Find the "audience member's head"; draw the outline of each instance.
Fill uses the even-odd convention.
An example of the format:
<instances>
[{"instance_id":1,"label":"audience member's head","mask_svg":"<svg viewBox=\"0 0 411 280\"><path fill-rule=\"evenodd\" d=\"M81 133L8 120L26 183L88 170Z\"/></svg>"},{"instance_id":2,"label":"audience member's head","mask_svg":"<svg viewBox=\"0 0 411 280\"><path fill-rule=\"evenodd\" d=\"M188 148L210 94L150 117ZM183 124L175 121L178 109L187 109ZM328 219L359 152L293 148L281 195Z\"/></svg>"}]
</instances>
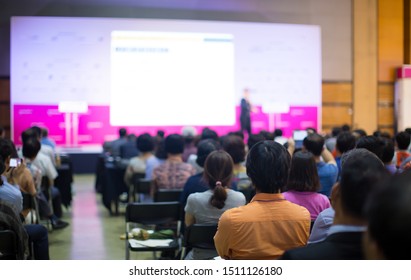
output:
<instances>
[{"instance_id":1,"label":"audience member's head","mask_svg":"<svg viewBox=\"0 0 411 280\"><path fill-rule=\"evenodd\" d=\"M163 138L156 143L155 150L155 157L159 159L166 159L167 157L167 153L165 149L165 141Z\"/></svg>"},{"instance_id":2,"label":"audience member's head","mask_svg":"<svg viewBox=\"0 0 411 280\"><path fill-rule=\"evenodd\" d=\"M359 138L357 141L356 148L362 148L366 149L371 152L378 156L381 159L382 152L383 146L384 145L381 139L374 136L366 136Z\"/></svg>"},{"instance_id":3,"label":"audience member's head","mask_svg":"<svg viewBox=\"0 0 411 280\"><path fill-rule=\"evenodd\" d=\"M167 154L174 155L182 154L184 150L184 139L181 135L177 134L170 134L172 135L168 135L165 140L165 150Z\"/></svg>"},{"instance_id":4,"label":"audience member's head","mask_svg":"<svg viewBox=\"0 0 411 280\"><path fill-rule=\"evenodd\" d=\"M276 137L283 136L283 132L282 129L277 128L277 129L274 130L274 139Z\"/></svg>"},{"instance_id":5,"label":"audience member's head","mask_svg":"<svg viewBox=\"0 0 411 280\"><path fill-rule=\"evenodd\" d=\"M368 223L367 231L364 237L364 252L367 259L410 260L411 242L411 172L405 172L400 175L394 176L383 182L381 188L370 197L366 206L365 211Z\"/></svg>"},{"instance_id":6,"label":"audience member's head","mask_svg":"<svg viewBox=\"0 0 411 280\"><path fill-rule=\"evenodd\" d=\"M316 129L312 127L309 127L304 130L306 130L308 134L316 134L317 132L317 130Z\"/></svg>"},{"instance_id":7,"label":"audience member's head","mask_svg":"<svg viewBox=\"0 0 411 280\"><path fill-rule=\"evenodd\" d=\"M248 149L250 149L257 143L261 141L267 140L269 139L265 139L265 137L263 135L259 134L251 134L248 139L247 143Z\"/></svg>"},{"instance_id":8,"label":"audience member's head","mask_svg":"<svg viewBox=\"0 0 411 280\"><path fill-rule=\"evenodd\" d=\"M40 141L36 138L31 137L33 138L29 138L24 142L23 143L22 152L24 157L30 159L30 160L34 160L38 154L40 150L41 146Z\"/></svg>"},{"instance_id":9,"label":"audience member's head","mask_svg":"<svg viewBox=\"0 0 411 280\"><path fill-rule=\"evenodd\" d=\"M185 143L186 145L193 143L197 134L197 132L195 128L191 126L186 126L182 128L182 136L184 137Z\"/></svg>"},{"instance_id":10,"label":"audience member's head","mask_svg":"<svg viewBox=\"0 0 411 280\"><path fill-rule=\"evenodd\" d=\"M303 145L306 150L310 152L315 156L320 156L323 150L325 140L324 139L322 136L316 133L310 133L303 141Z\"/></svg>"},{"instance_id":11,"label":"audience member's head","mask_svg":"<svg viewBox=\"0 0 411 280\"><path fill-rule=\"evenodd\" d=\"M342 131L346 132L350 132L351 130L350 126L346 124L344 124L341 128Z\"/></svg>"},{"instance_id":12,"label":"audience member's head","mask_svg":"<svg viewBox=\"0 0 411 280\"><path fill-rule=\"evenodd\" d=\"M374 153L362 148L354 149L344 154L344 161L342 162L341 179L339 184L335 190L333 190L332 199L333 199L336 212L336 219L340 221L341 218L351 217L351 218L361 222L365 221L363 211L365 203L372 191L375 190L377 183L384 179L388 174L382 162Z\"/></svg>"},{"instance_id":13,"label":"audience member's head","mask_svg":"<svg viewBox=\"0 0 411 280\"><path fill-rule=\"evenodd\" d=\"M337 137L342 131L341 127L333 127L331 133L332 137Z\"/></svg>"},{"instance_id":14,"label":"audience member's head","mask_svg":"<svg viewBox=\"0 0 411 280\"><path fill-rule=\"evenodd\" d=\"M221 209L224 207L227 196L226 192L225 187L230 186L233 173L233 162L231 156L227 152L223 151L212 151L208 156L205 161L204 166L204 178L207 183L212 190L214 190L213 196L210 199L210 204L216 208Z\"/></svg>"},{"instance_id":15,"label":"audience member's head","mask_svg":"<svg viewBox=\"0 0 411 280\"><path fill-rule=\"evenodd\" d=\"M23 143L28 140L28 139L33 138L39 139L40 138L40 134L38 134L37 130L32 128L31 128L24 130L21 134L22 141Z\"/></svg>"},{"instance_id":16,"label":"audience member's head","mask_svg":"<svg viewBox=\"0 0 411 280\"><path fill-rule=\"evenodd\" d=\"M289 178L287 186L287 190L293 190L303 192L316 192L320 190L320 183L316 164L314 156L311 152L303 151L299 151L294 154L292 158L290 170Z\"/></svg>"},{"instance_id":17,"label":"audience member's head","mask_svg":"<svg viewBox=\"0 0 411 280\"><path fill-rule=\"evenodd\" d=\"M40 127L38 126L32 126L30 129L34 131L37 136L37 137L41 138L42 136L42 131Z\"/></svg>"},{"instance_id":18,"label":"audience member's head","mask_svg":"<svg viewBox=\"0 0 411 280\"><path fill-rule=\"evenodd\" d=\"M355 148L356 142L356 140L354 136L349 132L341 132L338 136L336 142L336 148L339 153L342 154L354 148Z\"/></svg>"},{"instance_id":19,"label":"audience member's head","mask_svg":"<svg viewBox=\"0 0 411 280\"><path fill-rule=\"evenodd\" d=\"M357 130L353 130L352 132L354 136L355 136L357 140L360 138L367 136L367 132L366 134L365 130L361 129L355 129Z\"/></svg>"},{"instance_id":20,"label":"audience member's head","mask_svg":"<svg viewBox=\"0 0 411 280\"><path fill-rule=\"evenodd\" d=\"M411 135L404 131L403 132L399 132L395 137L396 143L399 150L404 150L408 149L408 147L410 144Z\"/></svg>"},{"instance_id":21,"label":"audience member's head","mask_svg":"<svg viewBox=\"0 0 411 280\"><path fill-rule=\"evenodd\" d=\"M127 135L127 130L124 128L120 128L118 132L119 133L119 137L122 138L126 137Z\"/></svg>"},{"instance_id":22,"label":"audience member's head","mask_svg":"<svg viewBox=\"0 0 411 280\"><path fill-rule=\"evenodd\" d=\"M0 154L0 174L4 174L2 173L4 172L6 167L5 168L5 163L3 158ZM3 185L3 181L1 175L0 178L0 186Z\"/></svg>"},{"instance_id":23,"label":"audience member's head","mask_svg":"<svg viewBox=\"0 0 411 280\"><path fill-rule=\"evenodd\" d=\"M41 137L43 138L47 138L48 136L48 129L44 127L42 128L41 129Z\"/></svg>"},{"instance_id":24,"label":"audience member's head","mask_svg":"<svg viewBox=\"0 0 411 280\"><path fill-rule=\"evenodd\" d=\"M255 144L248 154L246 162L247 175L251 180L257 192L264 193L279 193L286 185L288 180L290 163L291 159L290 155L283 145L273 141L266 140Z\"/></svg>"},{"instance_id":25,"label":"audience member's head","mask_svg":"<svg viewBox=\"0 0 411 280\"><path fill-rule=\"evenodd\" d=\"M264 137L264 140L274 140L274 135L271 133L265 130L262 130L258 133Z\"/></svg>"},{"instance_id":26,"label":"audience member's head","mask_svg":"<svg viewBox=\"0 0 411 280\"><path fill-rule=\"evenodd\" d=\"M200 141L197 148L197 157L196 162L200 167L204 167L205 159L206 161L207 156L212 152L220 149L220 146L218 142L212 139L206 139Z\"/></svg>"},{"instance_id":27,"label":"audience member's head","mask_svg":"<svg viewBox=\"0 0 411 280\"><path fill-rule=\"evenodd\" d=\"M202 131L201 138L201 140L210 139L214 139L212 140L218 141L218 135L215 131L208 128L204 128Z\"/></svg>"},{"instance_id":28,"label":"audience member's head","mask_svg":"<svg viewBox=\"0 0 411 280\"><path fill-rule=\"evenodd\" d=\"M385 138L381 138L383 145L381 153L381 159L384 164L389 164L391 163L395 153L395 149L393 141L390 139Z\"/></svg>"},{"instance_id":29,"label":"audience member's head","mask_svg":"<svg viewBox=\"0 0 411 280\"><path fill-rule=\"evenodd\" d=\"M222 144L222 148L232 157L234 164L238 164L244 161L245 159L246 154L245 145L243 139L238 136L232 135L228 135L230 136L225 137Z\"/></svg>"},{"instance_id":30,"label":"audience member's head","mask_svg":"<svg viewBox=\"0 0 411 280\"><path fill-rule=\"evenodd\" d=\"M229 132L228 135L231 136L236 136L240 137L244 142L244 133L241 131L232 131L234 132Z\"/></svg>"},{"instance_id":31,"label":"audience member's head","mask_svg":"<svg viewBox=\"0 0 411 280\"><path fill-rule=\"evenodd\" d=\"M165 132L162 130L158 130L156 134L156 137L159 138L163 139L165 135Z\"/></svg>"},{"instance_id":32,"label":"audience member's head","mask_svg":"<svg viewBox=\"0 0 411 280\"><path fill-rule=\"evenodd\" d=\"M406 128L404 131L409 134L411 135L411 128Z\"/></svg>"},{"instance_id":33,"label":"audience member's head","mask_svg":"<svg viewBox=\"0 0 411 280\"><path fill-rule=\"evenodd\" d=\"M0 138L0 155L2 158L6 167L8 166L8 163L13 154L14 151L13 147L14 148L12 141L8 139ZM1 175L3 172L0 173Z\"/></svg>"},{"instance_id":34,"label":"audience member's head","mask_svg":"<svg viewBox=\"0 0 411 280\"><path fill-rule=\"evenodd\" d=\"M153 151L155 146L155 142L153 138L150 134L146 133L144 133L139 136L136 141L136 145L138 150L143 153L151 152Z\"/></svg>"}]
</instances>

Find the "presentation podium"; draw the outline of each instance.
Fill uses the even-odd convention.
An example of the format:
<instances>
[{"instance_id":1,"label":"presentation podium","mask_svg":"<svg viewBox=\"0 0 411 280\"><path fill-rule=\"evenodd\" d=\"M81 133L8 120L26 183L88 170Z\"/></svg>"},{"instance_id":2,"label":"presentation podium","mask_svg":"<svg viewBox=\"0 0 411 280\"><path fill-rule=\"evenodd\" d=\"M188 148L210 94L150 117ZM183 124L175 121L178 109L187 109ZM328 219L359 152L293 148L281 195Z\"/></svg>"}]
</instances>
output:
<instances>
[{"instance_id":1,"label":"presentation podium","mask_svg":"<svg viewBox=\"0 0 411 280\"><path fill-rule=\"evenodd\" d=\"M411 115L409 111L411 107L411 65L403 65L402 67L398 68L396 73L395 92L395 126L397 132L404 131L406 127L411 127Z\"/></svg>"}]
</instances>

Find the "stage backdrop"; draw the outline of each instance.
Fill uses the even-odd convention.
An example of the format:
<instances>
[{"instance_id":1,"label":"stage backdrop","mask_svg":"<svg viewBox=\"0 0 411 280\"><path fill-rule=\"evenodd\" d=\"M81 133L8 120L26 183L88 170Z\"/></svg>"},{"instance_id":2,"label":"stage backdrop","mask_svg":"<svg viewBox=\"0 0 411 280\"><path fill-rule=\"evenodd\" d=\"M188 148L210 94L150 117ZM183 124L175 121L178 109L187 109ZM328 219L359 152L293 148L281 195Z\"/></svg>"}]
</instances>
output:
<instances>
[{"instance_id":1,"label":"stage backdrop","mask_svg":"<svg viewBox=\"0 0 411 280\"><path fill-rule=\"evenodd\" d=\"M104 141L116 138L119 127L127 127L129 132L137 134L145 132L154 133L160 128L167 133L180 132L182 127L188 125L198 128L211 127L221 134L239 129L239 105L245 88L249 89L251 101L255 107L251 117L253 132L283 128L285 135L291 135L292 130L309 127L320 128L321 100L321 45L320 30L319 26L233 22L130 19L36 17L13 17L11 28L11 99L13 140L20 145L20 135L23 130L33 125L45 126L58 145L66 147L83 147L99 145Z\"/></svg>"}]
</instances>

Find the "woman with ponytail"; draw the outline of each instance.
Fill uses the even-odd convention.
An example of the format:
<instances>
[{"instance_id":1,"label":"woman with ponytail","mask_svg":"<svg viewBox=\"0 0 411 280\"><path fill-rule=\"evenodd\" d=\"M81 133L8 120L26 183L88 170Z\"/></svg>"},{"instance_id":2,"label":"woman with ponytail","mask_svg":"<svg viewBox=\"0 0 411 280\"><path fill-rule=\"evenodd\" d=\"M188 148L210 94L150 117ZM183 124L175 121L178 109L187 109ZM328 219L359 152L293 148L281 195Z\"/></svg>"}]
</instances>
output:
<instances>
[{"instance_id":1,"label":"woman with ponytail","mask_svg":"<svg viewBox=\"0 0 411 280\"><path fill-rule=\"evenodd\" d=\"M229 188L233 174L233 162L231 157L226 151L213 151L207 158L204 165L204 179L207 183L210 189L201 193L194 193L189 195L185 209L185 223L187 227L195 223L210 224L218 223L220 216L227 210L236 207L244 205L246 201L244 196L241 192L234 191ZM205 250L195 249L187 255L186 259L207 259L217 256L217 252L213 250Z\"/></svg>"}]
</instances>

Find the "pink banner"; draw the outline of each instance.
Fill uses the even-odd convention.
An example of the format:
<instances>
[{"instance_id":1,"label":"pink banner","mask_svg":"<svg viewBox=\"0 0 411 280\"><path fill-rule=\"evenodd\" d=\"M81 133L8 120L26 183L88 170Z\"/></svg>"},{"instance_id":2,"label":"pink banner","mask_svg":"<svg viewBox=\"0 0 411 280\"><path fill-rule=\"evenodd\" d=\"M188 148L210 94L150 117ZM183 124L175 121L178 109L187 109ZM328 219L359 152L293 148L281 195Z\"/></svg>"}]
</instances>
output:
<instances>
[{"instance_id":1,"label":"pink banner","mask_svg":"<svg viewBox=\"0 0 411 280\"><path fill-rule=\"evenodd\" d=\"M49 128L49 137L55 140L57 145L64 147L79 147L101 145L104 141L108 141L118 138L118 127L110 126L109 115L110 106L88 106L88 113L60 113L57 106L47 105L13 105L13 140L17 145L21 145L21 140L20 135L26 129L34 125ZM257 107L257 112L251 114L252 132L257 133L262 130L266 130L272 132L276 128L282 128L285 137L291 136L293 130L311 127L318 129L318 108L314 106L308 107L290 107L289 113L275 114L266 114L261 112L261 108ZM155 135L158 130L164 130L166 134L175 133L181 133L182 126L140 126L138 127L126 127L129 133L133 133L139 135L146 132ZM208 126L220 135L240 129L239 116L241 107L237 106L236 111L236 123L231 126ZM206 126L196 126L198 133Z\"/></svg>"}]
</instances>

